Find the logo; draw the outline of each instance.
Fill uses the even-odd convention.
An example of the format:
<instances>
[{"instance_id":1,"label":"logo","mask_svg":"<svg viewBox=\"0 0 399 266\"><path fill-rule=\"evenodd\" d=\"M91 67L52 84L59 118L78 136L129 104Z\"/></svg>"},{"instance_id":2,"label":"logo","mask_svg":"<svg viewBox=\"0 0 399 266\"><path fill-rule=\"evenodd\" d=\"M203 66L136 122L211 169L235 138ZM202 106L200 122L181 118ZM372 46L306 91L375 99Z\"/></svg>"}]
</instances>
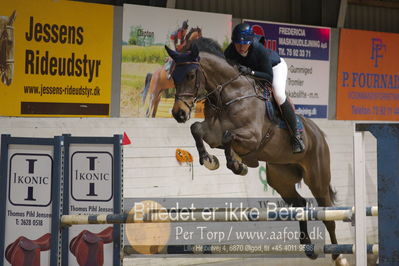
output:
<instances>
[{"instance_id":1,"label":"logo","mask_svg":"<svg viewBox=\"0 0 399 266\"><path fill-rule=\"evenodd\" d=\"M372 51L371 60L375 61L374 62L374 67L378 67L379 60L383 58L386 51L386 45L382 43L382 40L378 38L372 38Z\"/></svg>"},{"instance_id":2,"label":"logo","mask_svg":"<svg viewBox=\"0 0 399 266\"><path fill-rule=\"evenodd\" d=\"M51 155L43 154L14 153L10 159L9 184L9 199L11 204L19 206L38 206L47 207L51 202L52 165L52 160Z\"/></svg>"},{"instance_id":3,"label":"logo","mask_svg":"<svg viewBox=\"0 0 399 266\"><path fill-rule=\"evenodd\" d=\"M112 199L113 193L113 159L111 154L107 152L96 151L90 152L83 152L78 151L73 154L71 158L71 195L75 201L108 201Z\"/></svg>"}]
</instances>

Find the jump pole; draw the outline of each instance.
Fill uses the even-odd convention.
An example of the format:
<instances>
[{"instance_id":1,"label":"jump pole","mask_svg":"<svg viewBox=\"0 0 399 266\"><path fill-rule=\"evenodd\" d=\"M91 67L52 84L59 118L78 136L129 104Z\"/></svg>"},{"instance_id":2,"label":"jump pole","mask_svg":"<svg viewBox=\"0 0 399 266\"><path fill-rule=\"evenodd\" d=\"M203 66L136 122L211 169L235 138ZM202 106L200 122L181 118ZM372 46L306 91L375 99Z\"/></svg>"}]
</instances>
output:
<instances>
[{"instance_id":1,"label":"jump pole","mask_svg":"<svg viewBox=\"0 0 399 266\"><path fill-rule=\"evenodd\" d=\"M61 222L62 226L82 224L114 224L137 223L158 223L181 222L254 222L277 221L321 221L350 220L353 216L354 208L350 207L342 207L335 210L332 208L326 210L323 208L306 209L302 208L279 208L272 211L262 208L256 212L244 211L231 212L219 211L212 214L212 219L209 221L209 214L199 211L189 213L180 211L175 212L158 210L154 210L142 216L129 215L128 213L116 214L90 215L61 215ZM375 207L368 207L362 212L364 216L374 216L378 215L378 209Z\"/></svg>"},{"instance_id":2,"label":"jump pole","mask_svg":"<svg viewBox=\"0 0 399 266\"><path fill-rule=\"evenodd\" d=\"M261 245L263 244L256 245L246 244L238 245L234 244L216 245L196 245L193 244L189 245L170 245L164 246L158 254L291 254L289 255L295 254L302 255L305 251L313 251L317 254L353 254L357 252L354 244L334 244L320 245L308 244L304 245L300 244L293 244L285 245L283 249L280 244L268 245ZM124 253L129 255L138 254L136 249L143 250L150 250L150 246L143 245L141 246L124 245ZM368 244L366 252L368 254L378 255L378 244ZM240 249L236 247L240 245Z\"/></svg>"}]
</instances>

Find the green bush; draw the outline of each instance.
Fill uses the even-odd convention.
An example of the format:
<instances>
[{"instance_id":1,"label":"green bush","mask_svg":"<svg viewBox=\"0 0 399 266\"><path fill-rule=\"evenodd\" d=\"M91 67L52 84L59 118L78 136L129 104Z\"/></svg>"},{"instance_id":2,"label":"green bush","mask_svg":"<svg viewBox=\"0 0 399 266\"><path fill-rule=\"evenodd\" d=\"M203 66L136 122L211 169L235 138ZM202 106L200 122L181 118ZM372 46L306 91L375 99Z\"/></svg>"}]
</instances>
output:
<instances>
[{"instance_id":1,"label":"green bush","mask_svg":"<svg viewBox=\"0 0 399 266\"><path fill-rule=\"evenodd\" d=\"M126 45L122 47L122 62L139 62L153 63L164 64L167 54L163 46L148 46L146 47L142 46Z\"/></svg>"}]
</instances>

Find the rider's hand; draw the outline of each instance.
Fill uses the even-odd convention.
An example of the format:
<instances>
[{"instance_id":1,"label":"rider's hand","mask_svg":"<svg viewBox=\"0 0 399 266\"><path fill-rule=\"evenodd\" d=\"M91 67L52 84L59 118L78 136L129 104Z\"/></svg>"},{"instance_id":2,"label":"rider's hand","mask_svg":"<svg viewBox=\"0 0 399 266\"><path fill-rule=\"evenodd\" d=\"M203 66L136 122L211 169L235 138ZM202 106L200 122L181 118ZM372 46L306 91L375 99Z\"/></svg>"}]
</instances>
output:
<instances>
[{"instance_id":1,"label":"rider's hand","mask_svg":"<svg viewBox=\"0 0 399 266\"><path fill-rule=\"evenodd\" d=\"M238 71L244 75L250 75L252 74L253 76L253 72L250 68L243 65L238 65Z\"/></svg>"}]
</instances>

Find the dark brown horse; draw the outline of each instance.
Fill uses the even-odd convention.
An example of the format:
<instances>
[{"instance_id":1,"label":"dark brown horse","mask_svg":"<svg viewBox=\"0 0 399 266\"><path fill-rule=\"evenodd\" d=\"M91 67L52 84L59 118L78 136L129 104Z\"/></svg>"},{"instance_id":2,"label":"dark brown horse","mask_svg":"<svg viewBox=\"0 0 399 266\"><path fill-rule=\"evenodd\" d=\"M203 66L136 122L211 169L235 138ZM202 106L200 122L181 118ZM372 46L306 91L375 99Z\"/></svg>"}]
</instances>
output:
<instances>
[{"instance_id":1,"label":"dark brown horse","mask_svg":"<svg viewBox=\"0 0 399 266\"><path fill-rule=\"evenodd\" d=\"M146 117L155 117L156 115L158 106L161 99L161 94L163 90L174 88L173 80L169 76L169 70L166 69L170 66L171 62L167 62L159 68L153 73L147 73L145 81L145 86L142 93L142 100L144 104L147 94L150 96L148 107L146 111ZM195 28L191 28L185 37L185 43L182 52L187 51L191 46L192 41L202 37L202 32L201 28L197 27Z\"/></svg>"},{"instance_id":2,"label":"dark brown horse","mask_svg":"<svg viewBox=\"0 0 399 266\"><path fill-rule=\"evenodd\" d=\"M306 144L306 150L299 154L293 154L291 145L289 132L270 120L266 114L266 106L259 87L255 81L248 77L240 75L235 67L231 66L225 59L219 45L211 39L203 38L196 41L189 53L178 53L166 47L168 53L174 61L176 66L172 74L176 87L175 101L172 111L174 118L180 123L186 122L190 117L191 109L197 100L206 99L204 111L205 120L191 125L191 131L196 143L199 156L200 163L212 170L218 168L219 164L215 156L208 154L203 142L208 143L211 148L224 148L228 168L236 174L246 175L247 171L247 166L258 167L258 160L267 162L267 181L281 196L287 204L297 207L306 207L306 200L296 191L295 184L303 180L310 189L320 206L328 207L333 205L335 195L330 185L330 155L328 146L323 133L314 122L301 116L304 130L303 137ZM307 221L300 221L301 244L309 244L310 240L307 229ZM324 221L332 243L336 244L335 221ZM345 265L346 260L340 255L333 255L336 265ZM318 256L310 250L306 255L314 260Z\"/></svg>"},{"instance_id":3,"label":"dark brown horse","mask_svg":"<svg viewBox=\"0 0 399 266\"><path fill-rule=\"evenodd\" d=\"M15 20L16 16L16 11L12 11L14 12L8 17L4 16L0 16L0 77L2 82L7 86L11 85L13 77L14 71L14 29L13 24Z\"/></svg>"}]
</instances>

